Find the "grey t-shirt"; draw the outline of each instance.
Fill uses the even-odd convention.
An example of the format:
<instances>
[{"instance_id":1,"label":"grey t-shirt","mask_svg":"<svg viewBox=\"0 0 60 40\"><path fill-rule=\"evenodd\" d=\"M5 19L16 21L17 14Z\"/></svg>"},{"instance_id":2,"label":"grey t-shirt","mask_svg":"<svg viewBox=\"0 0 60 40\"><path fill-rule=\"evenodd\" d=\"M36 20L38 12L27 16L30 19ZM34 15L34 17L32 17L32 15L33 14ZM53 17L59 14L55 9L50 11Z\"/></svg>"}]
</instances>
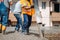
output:
<instances>
[{"instance_id":1,"label":"grey t-shirt","mask_svg":"<svg viewBox=\"0 0 60 40\"><path fill-rule=\"evenodd\" d=\"M13 12L16 14L18 14L15 12L21 12L22 10L22 5L19 0L15 5L15 8Z\"/></svg>"},{"instance_id":2,"label":"grey t-shirt","mask_svg":"<svg viewBox=\"0 0 60 40\"><path fill-rule=\"evenodd\" d=\"M7 8L9 8L9 2L13 1L11 0L4 0L4 3Z\"/></svg>"}]
</instances>

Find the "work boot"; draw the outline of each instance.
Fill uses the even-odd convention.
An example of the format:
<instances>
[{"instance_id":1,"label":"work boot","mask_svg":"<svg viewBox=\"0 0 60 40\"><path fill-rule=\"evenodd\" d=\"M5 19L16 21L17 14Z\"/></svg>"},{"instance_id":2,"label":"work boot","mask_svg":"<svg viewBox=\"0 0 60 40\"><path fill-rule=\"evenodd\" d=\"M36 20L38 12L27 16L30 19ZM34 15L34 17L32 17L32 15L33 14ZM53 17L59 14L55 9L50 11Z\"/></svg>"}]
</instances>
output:
<instances>
[{"instance_id":1,"label":"work boot","mask_svg":"<svg viewBox=\"0 0 60 40\"><path fill-rule=\"evenodd\" d=\"M26 35L29 35L29 29L27 29L27 31Z\"/></svg>"},{"instance_id":2,"label":"work boot","mask_svg":"<svg viewBox=\"0 0 60 40\"><path fill-rule=\"evenodd\" d=\"M27 35L29 35L29 30L28 29L23 31L22 30L22 34Z\"/></svg>"},{"instance_id":3,"label":"work boot","mask_svg":"<svg viewBox=\"0 0 60 40\"><path fill-rule=\"evenodd\" d=\"M15 31L18 32L19 32L19 29L21 28L15 28Z\"/></svg>"}]
</instances>

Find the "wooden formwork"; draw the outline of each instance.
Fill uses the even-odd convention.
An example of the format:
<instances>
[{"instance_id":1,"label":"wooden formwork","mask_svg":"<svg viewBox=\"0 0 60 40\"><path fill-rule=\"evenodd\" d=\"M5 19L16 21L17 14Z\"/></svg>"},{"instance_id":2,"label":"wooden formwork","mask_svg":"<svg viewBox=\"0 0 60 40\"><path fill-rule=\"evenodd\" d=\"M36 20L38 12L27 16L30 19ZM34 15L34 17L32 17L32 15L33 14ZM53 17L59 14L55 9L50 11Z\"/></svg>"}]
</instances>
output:
<instances>
[{"instance_id":1,"label":"wooden formwork","mask_svg":"<svg viewBox=\"0 0 60 40\"><path fill-rule=\"evenodd\" d=\"M60 11L59 13L57 12L52 12L51 16L51 20L54 21L60 21Z\"/></svg>"},{"instance_id":2,"label":"wooden formwork","mask_svg":"<svg viewBox=\"0 0 60 40\"><path fill-rule=\"evenodd\" d=\"M9 26L11 24L12 25L16 25L17 21L13 13L9 13Z\"/></svg>"}]
</instances>

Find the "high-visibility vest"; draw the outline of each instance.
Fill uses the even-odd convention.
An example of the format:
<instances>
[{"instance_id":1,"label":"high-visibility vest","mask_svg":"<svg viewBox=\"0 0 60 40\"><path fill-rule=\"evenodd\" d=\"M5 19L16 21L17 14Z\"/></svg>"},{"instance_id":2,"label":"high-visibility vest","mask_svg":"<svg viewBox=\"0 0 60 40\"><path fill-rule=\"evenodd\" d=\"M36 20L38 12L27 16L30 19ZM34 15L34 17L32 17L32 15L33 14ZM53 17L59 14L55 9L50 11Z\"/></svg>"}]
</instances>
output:
<instances>
[{"instance_id":1,"label":"high-visibility vest","mask_svg":"<svg viewBox=\"0 0 60 40\"><path fill-rule=\"evenodd\" d=\"M22 13L25 14L30 15L31 16L35 13L34 8L31 8L27 10L23 7L22 9ZM28 5L26 6L31 7L32 1L33 0L29 0L31 1L29 2L26 0L27 1L20 0L21 2L20 3L25 6Z\"/></svg>"},{"instance_id":2,"label":"high-visibility vest","mask_svg":"<svg viewBox=\"0 0 60 40\"><path fill-rule=\"evenodd\" d=\"M31 11L32 15L35 14L35 9L33 8L31 8ZM34 5L33 0L30 0L30 4L33 5Z\"/></svg>"}]
</instances>

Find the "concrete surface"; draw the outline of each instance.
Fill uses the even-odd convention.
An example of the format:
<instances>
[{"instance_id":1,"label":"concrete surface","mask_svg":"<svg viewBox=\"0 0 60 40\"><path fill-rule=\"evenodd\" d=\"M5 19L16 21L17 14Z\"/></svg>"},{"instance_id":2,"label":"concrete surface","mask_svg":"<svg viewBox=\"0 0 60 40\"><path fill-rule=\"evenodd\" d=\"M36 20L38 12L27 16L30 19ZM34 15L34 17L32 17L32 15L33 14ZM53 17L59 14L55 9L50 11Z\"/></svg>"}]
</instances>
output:
<instances>
[{"instance_id":1,"label":"concrete surface","mask_svg":"<svg viewBox=\"0 0 60 40\"><path fill-rule=\"evenodd\" d=\"M46 40L48 39L39 37L38 26L36 24L32 24L32 26L30 28L30 35L25 35L22 33L21 32L21 28L19 32L15 32L15 27L9 26L8 28L7 26L6 33L4 36L1 32L0 35L0 40Z\"/></svg>"}]
</instances>

